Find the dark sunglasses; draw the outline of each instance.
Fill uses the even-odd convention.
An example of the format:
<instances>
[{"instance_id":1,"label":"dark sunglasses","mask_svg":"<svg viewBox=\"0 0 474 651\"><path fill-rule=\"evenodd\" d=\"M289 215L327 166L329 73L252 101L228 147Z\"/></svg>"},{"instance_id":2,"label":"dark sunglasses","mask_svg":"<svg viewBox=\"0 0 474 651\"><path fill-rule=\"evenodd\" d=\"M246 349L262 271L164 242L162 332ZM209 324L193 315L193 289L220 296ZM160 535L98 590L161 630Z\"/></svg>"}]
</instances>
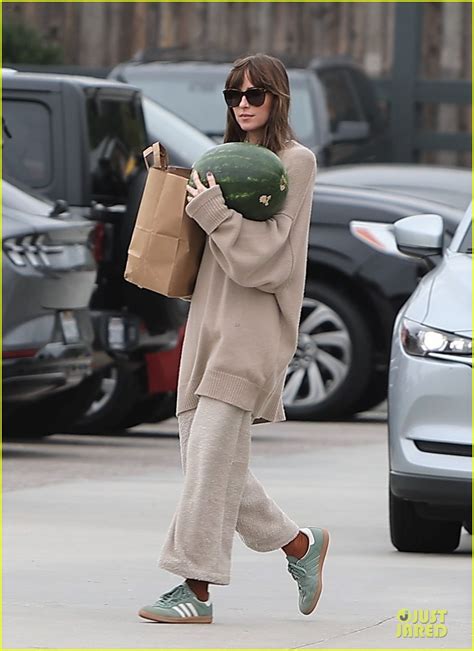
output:
<instances>
[{"instance_id":1,"label":"dark sunglasses","mask_svg":"<svg viewBox=\"0 0 474 651\"><path fill-rule=\"evenodd\" d=\"M267 90L263 88L252 87L244 91L230 88L223 91L225 101L228 106L232 108L239 106L243 96L245 96L249 104L253 106L260 106L264 103Z\"/></svg>"}]
</instances>

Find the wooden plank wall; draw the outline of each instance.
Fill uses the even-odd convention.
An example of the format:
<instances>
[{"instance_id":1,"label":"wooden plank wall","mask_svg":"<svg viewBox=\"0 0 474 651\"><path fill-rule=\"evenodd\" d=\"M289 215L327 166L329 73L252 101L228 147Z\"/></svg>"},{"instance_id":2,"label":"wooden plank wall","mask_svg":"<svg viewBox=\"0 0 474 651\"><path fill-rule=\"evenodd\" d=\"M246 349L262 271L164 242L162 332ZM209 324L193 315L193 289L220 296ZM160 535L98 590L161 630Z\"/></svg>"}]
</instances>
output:
<instances>
[{"instance_id":1,"label":"wooden plank wall","mask_svg":"<svg viewBox=\"0 0 474 651\"><path fill-rule=\"evenodd\" d=\"M64 49L66 64L108 66L128 58L143 48L162 47L180 47L196 57L219 55L232 59L250 52L263 51L283 57L291 64L304 65L312 56L340 54L350 54L372 74L382 75L390 71L394 8L394 3L223 3L67 3L13 3L3 2L4 17L16 16L21 20L36 27L49 39L56 42Z\"/></svg>"},{"instance_id":2,"label":"wooden plank wall","mask_svg":"<svg viewBox=\"0 0 474 651\"><path fill-rule=\"evenodd\" d=\"M191 58L232 60L243 54L262 51L279 56L289 65L305 65L313 56L350 55L372 76L389 78L392 60L395 3L231 3L112 3L13 3L3 2L4 19L14 17L39 29L46 38L62 47L66 64L90 66L110 66L127 59L140 50L159 47L176 48ZM471 4L456 2L428 2L424 4L421 75L426 78L471 79ZM427 105L422 109L420 118L424 128L445 131L471 131L471 107ZM459 165L470 165L470 153L425 152L422 161Z\"/></svg>"}]
</instances>

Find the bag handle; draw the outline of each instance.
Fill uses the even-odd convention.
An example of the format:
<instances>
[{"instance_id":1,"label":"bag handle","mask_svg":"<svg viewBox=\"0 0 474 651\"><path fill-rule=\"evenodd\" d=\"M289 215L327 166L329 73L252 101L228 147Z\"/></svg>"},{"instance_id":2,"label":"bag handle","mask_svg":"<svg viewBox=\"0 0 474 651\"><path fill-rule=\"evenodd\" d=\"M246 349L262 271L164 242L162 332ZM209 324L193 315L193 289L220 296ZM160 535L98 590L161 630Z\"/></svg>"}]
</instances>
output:
<instances>
[{"instance_id":1,"label":"bag handle","mask_svg":"<svg viewBox=\"0 0 474 651\"><path fill-rule=\"evenodd\" d=\"M149 147L143 151L143 155L147 171L151 166L155 168L166 170L169 164L168 155L165 147L159 142L155 142ZM153 156L152 163L148 162L152 154Z\"/></svg>"}]
</instances>

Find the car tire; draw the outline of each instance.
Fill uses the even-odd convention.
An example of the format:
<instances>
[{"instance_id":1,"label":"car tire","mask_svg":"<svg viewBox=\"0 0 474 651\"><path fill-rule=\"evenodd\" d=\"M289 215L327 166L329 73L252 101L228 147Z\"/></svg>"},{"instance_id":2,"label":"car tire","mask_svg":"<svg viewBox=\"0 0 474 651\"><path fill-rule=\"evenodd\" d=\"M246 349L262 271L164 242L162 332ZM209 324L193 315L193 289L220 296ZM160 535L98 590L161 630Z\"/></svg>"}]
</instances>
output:
<instances>
[{"instance_id":1,"label":"car tire","mask_svg":"<svg viewBox=\"0 0 474 651\"><path fill-rule=\"evenodd\" d=\"M355 412L359 413L368 411L379 405L386 400L388 389L388 372L373 371L374 372L369 382L365 393L361 398L359 402L355 404L353 408Z\"/></svg>"},{"instance_id":2,"label":"car tire","mask_svg":"<svg viewBox=\"0 0 474 651\"><path fill-rule=\"evenodd\" d=\"M327 420L345 418L357 412L357 404L366 393L373 370L373 346L370 330L359 309L347 294L338 288L311 279L307 284L302 307L297 351L288 368L283 395L284 408L288 420ZM311 327L311 318L316 325Z\"/></svg>"},{"instance_id":3,"label":"car tire","mask_svg":"<svg viewBox=\"0 0 474 651\"><path fill-rule=\"evenodd\" d=\"M172 391L153 395L138 403L122 424L122 429L128 429L146 423L157 423L175 416L176 406L176 392Z\"/></svg>"},{"instance_id":4,"label":"car tire","mask_svg":"<svg viewBox=\"0 0 474 651\"><path fill-rule=\"evenodd\" d=\"M141 383L138 372L132 370L126 365L119 363L115 363L100 374L100 383L94 399L90 404L89 409L83 413L80 417L69 425L67 432L77 434L103 434L117 431L123 429L122 423L132 412L142 393Z\"/></svg>"},{"instance_id":5,"label":"car tire","mask_svg":"<svg viewBox=\"0 0 474 651\"><path fill-rule=\"evenodd\" d=\"M433 520L421 517L417 512L414 503L395 496L389 489L389 498L390 530L391 542L398 551L403 552L446 553L452 552L458 547L460 539L461 523L457 522Z\"/></svg>"},{"instance_id":6,"label":"car tire","mask_svg":"<svg viewBox=\"0 0 474 651\"><path fill-rule=\"evenodd\" d=\"M75 387L61 391L43 399L29 403L25 407L8 411L4 423L4 439L11 439L36 440L55 433L66 432L71 422L86 411L93 400L100 386L100 378L95 374L84 380Z\"/></svg>"}]
</instances>

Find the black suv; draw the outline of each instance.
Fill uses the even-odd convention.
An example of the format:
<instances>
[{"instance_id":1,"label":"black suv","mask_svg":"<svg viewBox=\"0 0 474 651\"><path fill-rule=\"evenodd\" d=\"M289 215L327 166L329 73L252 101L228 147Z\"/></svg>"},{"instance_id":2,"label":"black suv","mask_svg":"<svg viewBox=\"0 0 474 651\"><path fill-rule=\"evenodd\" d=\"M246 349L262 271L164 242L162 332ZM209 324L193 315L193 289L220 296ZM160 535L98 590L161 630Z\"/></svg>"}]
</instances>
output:
<instances>
[{"instance_id":1,"label":"black suv","mask_svg":"<svg viewBox=\"0 0 474 651\"><path fill-rule=\"evenodd\" d=\"M385 119L378 106L373 84L361 68L347 59L319 59L311 62L308 68L288 68L292 101L290 119L298 140L312 150L317 156L319 166L359 162L385 162L390 160L390 144ZM226 109L222 96L225 80L232 64L228 63L157 61L146 63L132 61L117 65L110 73L108 77L132 84L140 88L146 96L156 101L206 134L221 142L225 129Z\"/></svg>"},{"instance_id":2,"label":"black suv","mask_svg":"<svg viewBox=\"0 0 474 651\"><path fill-rule=\"evenodd\" d=\"M141 152L149 145L142 109L140 89L113 81L85 77L8 71L3 73L3 117L11 138L5 138L3 155L4 173L56 202L59 211L67 207L77 215L96 222L94 248L98 269L96 284L90 303L95 325L95 347L105 349L116 360L104 387L110 386L112 380L116 389L112 400L103 390L88 426L91 430L117 426L143 397L147 397L148 379L146 364L150 353L173 349L178 344L181 329L186 319L187 307L184 302L141 289L125 281L123 275L129 242L146 175Z\"/></svg>"}]
</instances>

